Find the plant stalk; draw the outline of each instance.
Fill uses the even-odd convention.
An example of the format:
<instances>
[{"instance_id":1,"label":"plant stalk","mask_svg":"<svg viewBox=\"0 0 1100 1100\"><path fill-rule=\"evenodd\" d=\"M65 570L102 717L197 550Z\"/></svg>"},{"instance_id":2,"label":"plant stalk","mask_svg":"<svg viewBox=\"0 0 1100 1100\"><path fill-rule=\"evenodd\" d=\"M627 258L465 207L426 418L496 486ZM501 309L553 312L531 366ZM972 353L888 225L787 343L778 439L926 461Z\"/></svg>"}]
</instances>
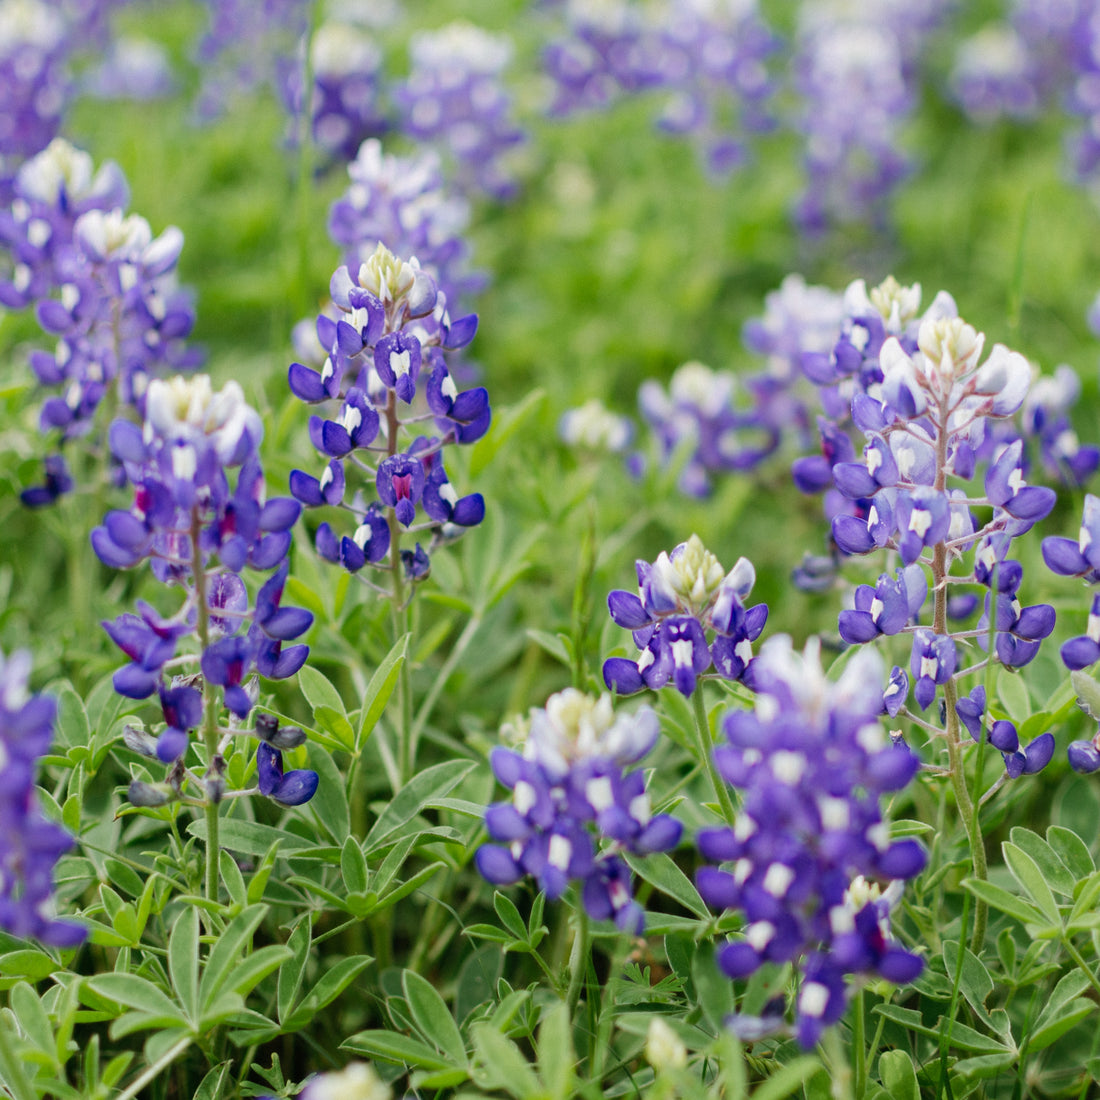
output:
<instances>
[{"instance_id":1,"label":"plant stalk","mask_svg":"<svg viewBox=\"0 0 1100 1100\"><path fill-rule=\"evenodd\" d=\"M719 806L726 822L731 828L735 826L736 812L727 785L718 772L713 760L713 743L703 697L702 684L697 684L692 696L692 702L697 740L697 746L701 761L706 769Z\"/></svg>"}]
</instances>

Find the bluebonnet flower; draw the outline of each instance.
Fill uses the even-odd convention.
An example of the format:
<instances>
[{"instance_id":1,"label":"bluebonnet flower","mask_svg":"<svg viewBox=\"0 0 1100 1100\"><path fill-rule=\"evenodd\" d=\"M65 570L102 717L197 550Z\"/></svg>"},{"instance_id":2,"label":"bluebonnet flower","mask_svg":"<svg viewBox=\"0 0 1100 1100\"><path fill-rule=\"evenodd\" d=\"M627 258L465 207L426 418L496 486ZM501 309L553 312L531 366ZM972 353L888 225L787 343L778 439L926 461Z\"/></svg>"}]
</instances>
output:
<instances>
[{"instance_id":1,"label":"bluebonnet flower","mask_svg":"<svg viewBox=\"0 0 1100 1100\"><path fill-rule=\"evenodd\" d=\"M660 732L655 712L645 707L630 715L613 713L610 695L595 699L571 688L550 697L545 708L532 710L523 754L499 746L489 757L497 780L514 792L511 801L492 804L486 811L486 827L493 844L484 845L475 853L479 872L493 884L510 884L530 873L552 901L561 895L570 882L580 883L583 906L594 919L612 919L621 929L641 934L645 914L632 897L629 870L619 853L643 854L666 851L678 844L682 825L668 815L652 815L643 772L629 769L650 751Z\"/></svg>"},{"instance_id":2,"label":"bluebonnet flower","mask_svg":"<svg viewBox=\"0 0 1100 1100\"><path fill-rule=\"evenodd\" d=\"M891 27L879 18L842 22L831 12L800 32L794 69L797 89L805 103L798 124L806 139L805 160L808 184L797 210L798 223L807 231L820 233L832 225L870 218L879 228L885 223L887 200L909 171L908 157L900 150L899 133L913 106L914 92L907 82L902 47Z\"/></svg>"},{"instance_id":3,"label":"bluebonnet flower","mask_svg":"<svg viewBox=\"0 0 1100 1100\"><path fill-rule=\"evenodd\" d=\"M43 815L34 789L38 760L50 750L57 707L56 701L48 696L30 694L28 683L31 669L30 653L18 650L6 659L0 653L0 929L19 937L32 937L54 947L67 948L81 943L86 935L84 928L72 921L56 918L53 909L53 874L56 861L73 845L70 833Z\"/></svg>"},{"instance_id":4,"label":"bluebonnet flower","mask_svg":"<svg viewBox=\"0 0 1100 1100\"><path fill-rule=\"evenodd\" d=\"M777 86L766 65L779 48L779 40L762 18L755 2L728 4L707 0L668 0L659 23L660 66L660 88L666 99L657 123L668 132L691 134L702 148L707 169L720 176L740 166L747 159L746 138L774 128L770 102Z\"/></svg>"},{"instance_id":5,"label":"bluebonnet flower","mask_svg":"<svg viewBox=\"0 0 1100 1100\"><path fill-rule=\"evenodd\" d=\"M417 581L427 575L430 549L421 547L407 555L399 547L403 532L432 532L434 546L443 544L484 518L484 501L480 494L458 495L445 471L443 451L449 445L473 443L488 431L491 415L487 391L479 386L459 392L445 362L444 351L465 347L476 332L476 314L452 321L434 279L414 260L401 260L380 243L352 277L345 265L332 276L331 291L339 319L322 312L315 329L326 356L319 371L299 362L289 367L289 388L300 400L329 409L330 417L312 416L309 423L311 442L329 461L319 478L296 469L289 480L293 496L307 507L339 506L352 513L356 524L353 535L338 536L330 524L322 523L315 537L319 555L357 574L367 563L396 573L390 588L380 590L403 602L404 580ZM367 502L361 493L348 494L347 473L359 469L372 481L378 500ZM425 420L432 420L438 434L406 438Z\"/></svg>"},{"instance_id":6,"label":"bluebonnet flower","mask_svg":"<svg viewBox=\"0 0 1100 1100\"><path fill-rule=\"evenodd\" d=\"M382 103L382 51L367 30L353 23L332 19L318 25L309 41L309 72L313 80L308 119L304 114L303 82L305 66L284 64L278 74L279 92L291 115L301 126L310 125L313 142L330 157L341 162L352 161L364 141L388 131L390 123Z\"/></svg>"},{"instance_id":7,"label":"bluebonnet flower","mask_svg":"<svg viewBox=\"0 0 1100 1100\"><path fill-rule=\"evenodd\" d=\"M461 297L483 288L487 277L469 270L469 249L464 237L470 222L469 204L445 184L439 154L427 148L407 157L384 152L378 139L369 139L360 146L356 157L348 166L349 187L331 207L328 226L330 236L342 249L347 270L354 271L373 254L381 242L398 256L415 256L422 270L431 275L450 310L456 310Z\"/></svg>"},{"instance_id":8,"label":"bluebonnet flower","mask_svg":"<svg viewBox=\"0 0 1100 1100\"><path fill-rule=\"evenodd\" d=\"M237 720L247 717L256 701L255 674L280 679L297 673L308 653L307 645L286 645L309 629L313 615L302 609L282 606L291 528L300 514L300 504L288 498L267 499L257 449L262 437L262 423L234 381L215 394L207 376L152 381L146 394L144 427L125 420L115 421L110 434L112 448L134 490L133 507L110 511L90 539L99 559L116 568L129 568L149 559L157 579L184 587L184 602L172 616L163 619L151 606L139 602L137 615L126 613L104 626L131 662L114 675L116 691L138 700L159 693L166 728L155 741L155 755L166 763L186 755L192 731L201 725L207 700L218 686L225 706ZM269 746L261 767L261 791L289 804L306 789L301 774L282 775L278 753L288 740ZM251 609L240 573L246 568L274 572L259 589ZM195 663L201 671L201 692L187 679L171 679L176 668ZM198 653L181 646L191 638L197 639ZM236 485L230 485L228 471L237 468Z\"/></svg>"},{"instance_id":9,"label":"bluebonnet flower","mask_svg":"<svg viewBox=\"0 0 1100 1100\"><path fill-rule=\"evenodd\" d=\"M1054 734L1048 731L1037 736L1025 747L1021 748L1016 725L1007 719L995 720L986 713L986 694L983 686L978 685L966 696L959 697L955 708L959 719L975 743L980 743L985 729L988 742L1002 754L1006 770L1004 778L1015 779L1023 775L1037 774L1051 761L1055 746Z\"/></svg>"},{"instance_id":10,"label":"bluebonnet flower","mask_svg":"<svg viewBox=\"0 0 1100 1100\"><path fill-rule=\"evenodd\" d=\"M597 399L591 399L583 405L569 410L561 416L558 425L558 436L568 447L615 453L623 451L633 439L634 427L629 418L613 414Z\"/></svg>"},{"instance_id":11,"label":"bluebonnet flower","mask_svg":"<svg viewBox=\"0 0 1100 1100\"><path fill-rule=\"evenodd\" d=\"M1040 377L1033 382L1022 410L1025 438L1036 440L1039 459L1047 472L1072 487L1080 487L1100 466L1100 448L1093 444L1082 444L1070 423L1068 414L1079 398L1081 385L1077 371L1063 363L1049 376Z\"/></svg>"},{"instance_id":12,"label":"bluebonnet flower","mask_svg":"<svg viewBox=\"0 0 1100 1100\"><path fill-rule=\"evenodd\" d=\"M499 199L508 199L517 192L517 181L507 158L525 139L513 118L511 100L502 80L512 54L512 44L506 36L495 35L467 22L455 22L433 32L417 32L409 42L410 68L407 78L392 94L400 110L402 130L417 141L440 144L454 162L457 176L465 188Z\"/></svg>"},{"instance_id":13,"label":"bluebonnet flower","mask_svg":"<svg viewBox=\"0 0 1100 1100\"><path fill-rule=\"evenodd\" d=\"M206 121L219 117L243 96L266 86L275 87L290 69L298 67L295 58L296 45L307 31L309 23L309 4L306 0L203 0L209 22L194 49L203 79L194 105L198 119Z\"/></svg>"},{"instance_id":14,"label":"bluebonnet flower","mask_svg":"<svg viewBox=\"0 0 1100 1100\"><path fill-rule=\"evenodd\" d=\"M785 636L766 642L754 664L755 710L732 712L723 723L728 743L716 749L713 758L723 778L742 793L742 802L733 827L703 830L698 837L700 852L710 864L697 872L698 891L712 908L741 910L746 921L743 936L720 949L718 963L729 977L745 977L766 963L793 963L801 973L800 994L794 1007L795 1033L803 1047L813 1047L824 1028L839 1020L847 1004L847 977L876 975L903 985L919 975L923 961L891 937L889 917L904 882L922 871L927 857L914 839L892 840L881 811L880 799L907 786L920 764L908 749L891 741L880 726L883 668L873 651L860 650L833 684L822 673L816 642L808 645L804 655L796 654ZM783 1019L776 1015L768 1024L779 1026Z\"/></svg>"},{"instance_id":15,"label":"bluebonnet flower","mask_svg":"<svg viewBox=\"0 0 1100 1100\"><path fill-rule=\"evenodd\" d=\"M1020 121L1033 119L1038 113L1041 105L1040 87L1036 61L1022 35L1009 23L990 23L960 43L949 80L952 93L970 119L980 124L988 124L1004 118Z\"/></svg>"},{"instance_id":16,"label":"bluebonnet flower","mask_svg":"<svg viewBox=\"0 0 1100 1100\"><path fill-rule=\"evenodd\" d=\"M712 474L753 468L776 449L780 440L780 427L758 413L752 400L738 399L739 383L732 372L719 372L695 361L682 364L673 374L667 392L655 379L644 382L638 392L639 408L657 441L662 462L667 462L684 443L691 443L690 455L680 478L680 489L693 496L702 497L710 493Z\"/></svg>"},{"instance_id":17,"label":"bluebonnet flower","mask_svg":"<svg viewBox=\"0 0 1100 1100\"><path fill-rule=\"evenodd\" d=\"M686 697L696 689L698 678L713 667L717 676L730 681L742 679L753 660L752 645L766 624L768 609L764 603L746 609L744 602L756 581L753 564L742 557L728 574L695 534L668 553L662 552L654 563L636 561L639 595L615 590L607 597L611 618L620 626L630 629L641 655L637 660L613 657L604 662L603 677L607 686L620 694L630 694L646 688L657 689L670 682Z\"/></svg>"},{"instance_id":18,"label":"bluebonnet flower","mask_svg":"<svg viewBox=\"0 0 1100 1100\"><path fill-rule=\"evenodd\" d=\"M66 278L61 267L73 246L74 226L80 216L92 210L106 211L127 206L130 191L120 167L108 160L96 171L91 156L62 139L56 139L22 164L13 181L13 197L9 208L0 210L0 243L8 256L0 255L9 266L0 280L0 303L12 309L22 309L59 288Z\"/></svg>"},{"instance_id":19,"label":"bluebonnet flower","mask_svg":"<svg viewBox=\"0 0 1100 1100\"><path fill-rule=\"evenodd\" d=\"M94 431L97 411L110 393L108 405L127 404L143 415L145 390L151 376L196 367L202 356L185 343L195 320L191 297L177 286L175 269L184 237L172 226L155 239L145 218L123 213L129 190L118 167L108 163L94 173L91 157L59 139L21 168L10 213L0 217L0 237L11 251L14 264L8 280L0 283L0 301L18 307L37 301L36 314L42 328L57 339L52 351L36 350L30 354L30 366L42 386L61 390L44 401L38 420L43 433L57 433L62 445ZM46 485L29 489L22 498L29 505L50 504L72 481L60 457L48 456Z\"/></svg>"},{"instance_id":20,"label":"bluebonnet flower","mask_svg":"<svg viewBox=\"0 0 1100 1100\"><path fill-rule=\"evenodd\" d=\"M549 109L552 115L565 116L580 110L604 108L623 93L632 93L657 86L662 81L662 53L657 26L642 9L626 0L613 0L595 5L578 0L568 0L563 8L564 34L552 39L543 52L543 65L554 84L554 97Z\"/></svg>"},{"instance_id":21,"label":"bluebonnet flower","mask_svg":"<svg viewBox=\"0 0 1100 1100\"><path fill-rule=\"evenodd\" d=\"M0 85L4 90L4 108L0 115L0 207L10 201L12 178L22 161L43 149L57 134L71 94L71 84L67 64L71 45L68 22L57 6L34 0L0 0Z\"/></svg>"},{"instance_id":22,"label":"bluebonnet flower","mask_svg":"<svg viewBox=\"0 0 1100 1100\"><path fill-rule=\"evenodd\" d=\"M145 37L123 36L113 40L105 57L81 80L81 91L96 98L115 100L147 100L165 97L175 90L176 85L168 53L162 45Z\"/></svg>"}]
</instances>

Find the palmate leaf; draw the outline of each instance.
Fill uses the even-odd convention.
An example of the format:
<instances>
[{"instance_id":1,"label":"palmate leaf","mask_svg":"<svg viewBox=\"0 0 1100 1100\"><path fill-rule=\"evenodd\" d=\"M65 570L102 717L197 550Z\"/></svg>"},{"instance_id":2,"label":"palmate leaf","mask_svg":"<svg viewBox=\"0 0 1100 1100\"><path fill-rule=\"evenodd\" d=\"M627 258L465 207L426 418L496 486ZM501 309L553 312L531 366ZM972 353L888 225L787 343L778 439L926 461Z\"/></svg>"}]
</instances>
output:
<instances>
[{"instance_id":1,"label":"palmate leaf","mask_svg":"<svg viewBox=\"0 0 1100 1100\"><path fill-rule=\"evenodd\" d=\"M293 1032L304 1027L323 1009L333 1002L374 959L364 954L341 959L326 970L310 990L283 1021L281 1032Z\"/></svg>"},{"instance_id":2,"label":"palmate leaf","mask_svg":"<svg viewBox=\"0 0 1100 1100\"><path fill-rule=\"evenodd\" d=\"M466 1060L466 1046L458 1027L442 997L428 981L413 971L405 970L402 975L402 987L415 1025L421 1036L433 1045L455 1065L463 1065Z\"/></svg>"}]
</instances>

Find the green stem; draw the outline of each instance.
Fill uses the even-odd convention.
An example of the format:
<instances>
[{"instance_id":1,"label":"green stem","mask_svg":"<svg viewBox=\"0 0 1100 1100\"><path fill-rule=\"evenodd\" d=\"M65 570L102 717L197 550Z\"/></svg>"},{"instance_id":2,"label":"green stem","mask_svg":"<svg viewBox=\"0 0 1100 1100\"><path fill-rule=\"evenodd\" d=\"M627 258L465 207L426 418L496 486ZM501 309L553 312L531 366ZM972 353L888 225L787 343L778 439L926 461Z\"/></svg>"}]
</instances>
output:
<instances>
[{"instance_id":1,"label":"green stem","mask_svg":"<svg viewBox=\"0 0 1100 1100\"><path fill-rule=\"evenodd\" d=\"M719 774L713 760L713 743L703 697L702 684L697 684L692 696L692 701L699 756L707 772L723 817L731 828L735 825L736 811L726 784Z\"/></svg>"},{"instance_id":2,"label":"green stem","mask_svg":"<svg viewBox=\"0 0 1100 1100\"><path fill-rule=\"evenodd\" d=\"M851 1059L854 1078L855 1100L864 1100L866 1092L868 1063L866 1046L864 1004L864 993L861 988L855 995L852 1002L853 1026Z\"/></svg>"},{"instance_id":3,"label":"green stem","mask_svg":"<svg viewBox=\"0 0 1100 1100\"><path fill-rule=\"evenodd\" d=\"M192 1037L188 1035L181 1039L152 1064L121 1093L113 1100L133 1100L147 1084L154 1080L174 1061L185 1052L192 1042Z\"/></svg>"},{"instance_id":4,"label":"green stem","mask_svg":"<svg viewBox=\"0 0 1100 1100\"><path fill-rule=\"evenodd\" d=\"M37 1092L26 1076L20 1060L16 1055L10 1043L11 1036L5 1020L0 1017L0 1071L15 1100L37 1100Z\"/></svg>"},{"instance_id":5,"label":"green stem","mask_svg":"<svg viewBox=\"0 0 1100 1100\"><path fill-rule=\"evenodd\" d=\"M206 583L200 539L201 525L198 505L192 507L191 524L191 559L195 593L197 620L197 633L201 651L205 652L210 643L209 609L207 601ZM208 800L204 812L207 829L205 860L205 896L215 903L219 898L220 878L219 812L217 804ZM202 686L204 715L203 728L203 739L207 752L207 767L211 769L218 754L219 735L218 730L219 709L215 692L204 676Z\"/></svg>"},{"instance_id":6,"label":"green stem","mask_svg":"<svg viewBox=\"0 0 1100 1100\"><path fill-rule=\"evenodd\" d=\"M580 996L588 963L590 948L589 925L588 917L582 906L577 911L577 925L569 961L570 979L566 997L566 1006L571 1020L574 1015Z\"/></svg>"},{"instance_id":7,"label":"green stem","mask_svg":"<svg viewBox=\"0 0 1100 1100\"><path fill-rule=\"evenodd\" d=\"M959 813L968 834L974 877L984 882L988 877L986 855L979 819L980 805L972 796L966 782L959 721L956 709L958 698L958 685L953 675L944 685L944 697L946 716L946 734L952 784ZM932 571L934 597L933 630L936 635L948 635L947 612L947 577L949 570L947 548L941 541L934 546ZM949 397L945 397L941 405L937 438L937 469L935 488L942 492L946 490ZM971 945L975 954L980 954L985 938L988 908L984 901L977 900Z\"/></svg>"}]
</instances>

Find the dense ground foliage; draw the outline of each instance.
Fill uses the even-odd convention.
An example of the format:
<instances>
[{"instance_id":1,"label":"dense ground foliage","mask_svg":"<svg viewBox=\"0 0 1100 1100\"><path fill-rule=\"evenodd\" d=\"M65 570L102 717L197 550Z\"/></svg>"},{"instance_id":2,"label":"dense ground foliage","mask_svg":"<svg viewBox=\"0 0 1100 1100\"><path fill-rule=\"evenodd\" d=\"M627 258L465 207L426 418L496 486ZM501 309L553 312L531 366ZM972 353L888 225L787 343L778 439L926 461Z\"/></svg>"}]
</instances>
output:
<instances>
[{"instance_id":1,"label":"dense ground foliage","mask_svg":"<svg viewBox=\"0 0 1100 1100\"><path fill-rule=\"evenodd\" d=\"M1100 606L1085 586L1100 579L1098 338L1088 316L1100 289L1100 225L1093 155L1094 4L876 5L873 17L827 3L445 3L0 3L0 366L0 1091L16 1099L455 1096L462 1097L1089 1097L1098 1087L1100 748Z\"/></svg>"}]
</instances>

